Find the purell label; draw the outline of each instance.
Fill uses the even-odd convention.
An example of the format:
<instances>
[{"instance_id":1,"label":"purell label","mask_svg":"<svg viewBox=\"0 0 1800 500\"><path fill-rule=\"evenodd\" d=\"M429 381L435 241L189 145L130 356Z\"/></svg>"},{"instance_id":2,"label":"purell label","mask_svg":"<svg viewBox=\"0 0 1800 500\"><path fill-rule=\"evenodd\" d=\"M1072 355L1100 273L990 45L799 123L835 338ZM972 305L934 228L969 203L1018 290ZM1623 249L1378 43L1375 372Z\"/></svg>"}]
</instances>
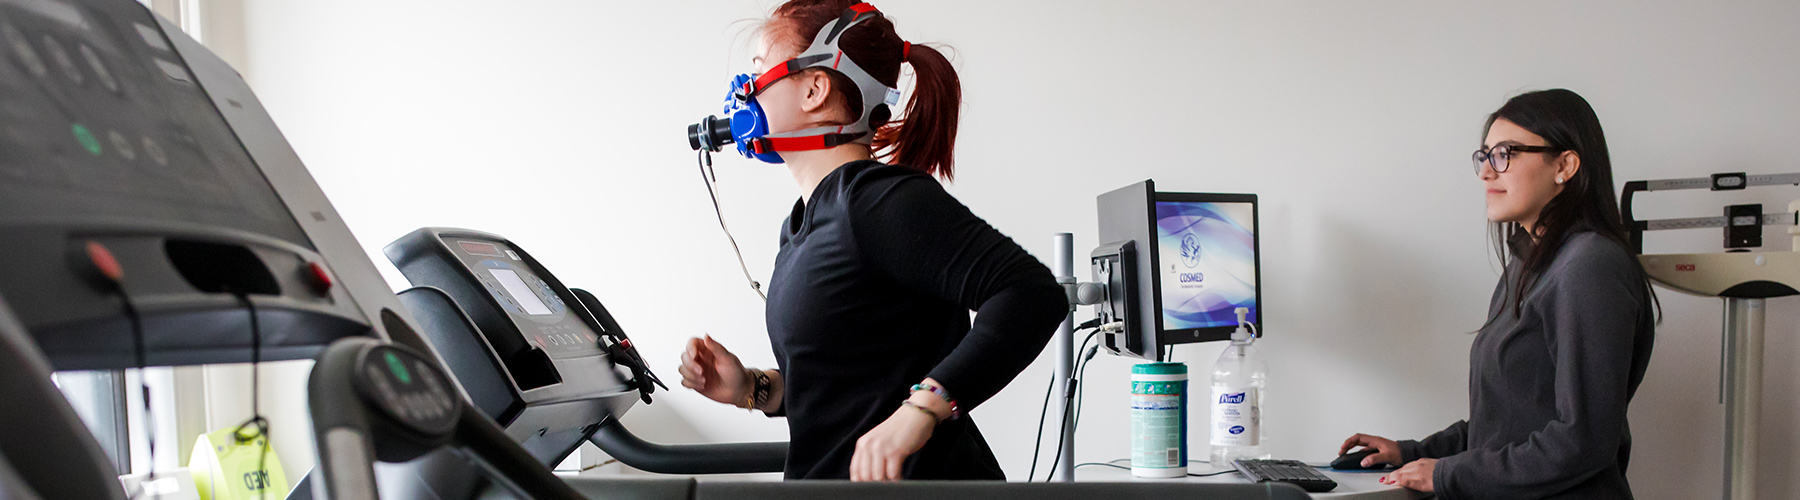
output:
<instances>
[{"instance_id":1,"label":"purell label","mask_svg":"<svg viewBox=\"0 0 1800 500\"><path fill-rule=\"evenodd\" d=\"M1257 390L1252 388L1213 387L1211 401L1212 409L1210 442L1212 446L1258 446L1258 430L1260 422L1260 410Z\"/></svg>"}]
</instances>

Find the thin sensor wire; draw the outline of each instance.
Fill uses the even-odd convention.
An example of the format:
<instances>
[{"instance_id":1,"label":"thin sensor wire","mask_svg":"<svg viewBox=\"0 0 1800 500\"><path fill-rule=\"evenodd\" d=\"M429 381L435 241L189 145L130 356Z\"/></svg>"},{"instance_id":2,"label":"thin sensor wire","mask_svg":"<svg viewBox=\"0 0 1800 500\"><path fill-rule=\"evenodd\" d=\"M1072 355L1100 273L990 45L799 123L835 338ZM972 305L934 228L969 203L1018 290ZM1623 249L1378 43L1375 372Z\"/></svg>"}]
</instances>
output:
<instances>
[{"instance_id":1,"label":"thin sensor wire","mask_svg":"<svg viewBox=\"0 0 1800 500\"><path fill-rule=\"evenodd\" d=\"M720 225L732 248L746 280L751 288L763 301L767 302L767 297L762 288L762 284L754 279L748 270L740 248L731 233L722 215L722 211L719 201L718 190L716 182L716 174L713 170L709 152L703 149L699 152L699 168L702 179L706 186L714 209Z\"/></svg>"}]
</instances>

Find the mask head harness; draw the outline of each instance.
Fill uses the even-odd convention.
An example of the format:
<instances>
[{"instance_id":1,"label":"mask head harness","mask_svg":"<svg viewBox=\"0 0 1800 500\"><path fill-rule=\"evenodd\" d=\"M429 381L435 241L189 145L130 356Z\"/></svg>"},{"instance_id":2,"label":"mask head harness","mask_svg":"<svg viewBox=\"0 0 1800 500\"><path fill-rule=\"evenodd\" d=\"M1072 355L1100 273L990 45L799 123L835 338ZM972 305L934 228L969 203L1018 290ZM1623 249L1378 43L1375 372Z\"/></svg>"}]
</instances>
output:
<instances>
[{"instance_id":1,"label":"mask head harness","mask_svg":"<svg viewBox=\"0 0 1800 500\"><path fill-rule=\"evenodd\" d=\"M882 15L872 4L860 3L850 7L837 19L825 25L804 52L762 74L739 74L732 79L724 104L722 116L709 116L687 128L690 145L695 150L720 151L725 144L735 143L739 152L747 157L770 163L784 163L778 152L826 149L849 143L871 144L876 129L892 118L892 107L898 104L900 92L883 84L848 57L838 45L844 32L858 23ZM848 125L819 127L770 135L767 116L755 96L784 77L812 68L829 70L845 77L856 86L861 98L860 115Z\"/></svg>"}]
</instances>

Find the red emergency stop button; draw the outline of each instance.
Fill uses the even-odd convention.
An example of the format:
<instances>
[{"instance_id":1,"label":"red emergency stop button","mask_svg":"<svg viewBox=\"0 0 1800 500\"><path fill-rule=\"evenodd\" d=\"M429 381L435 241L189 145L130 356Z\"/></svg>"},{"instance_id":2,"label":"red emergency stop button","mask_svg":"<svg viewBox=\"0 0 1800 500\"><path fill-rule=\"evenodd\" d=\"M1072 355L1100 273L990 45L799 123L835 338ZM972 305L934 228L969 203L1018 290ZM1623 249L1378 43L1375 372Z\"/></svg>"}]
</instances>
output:
<instances>
[{"instance_id":1,"label":"red emergency stop button","mask_svg":"<svg viewBox=\"0 0 1800 500\"><path fill-rule=\"evenodd\" d=\"M122 267L109 249L97 241L90 240L85 243L85 250L92 266L102 277L115 283L120 282L123 276Z\"/></svg>"},{"instance_id":2,"label":"red emergency stop button","mask_svg":"<svg viewBox=\"0 0 1800 500\"><path fill-rule=\"evenodd\" d=\"M317 293L321 295L325 295L333 285L333 280L325 268L320 264L316 262L309 262L307 267L312 286Z\"/></svg>"}]
</instances>

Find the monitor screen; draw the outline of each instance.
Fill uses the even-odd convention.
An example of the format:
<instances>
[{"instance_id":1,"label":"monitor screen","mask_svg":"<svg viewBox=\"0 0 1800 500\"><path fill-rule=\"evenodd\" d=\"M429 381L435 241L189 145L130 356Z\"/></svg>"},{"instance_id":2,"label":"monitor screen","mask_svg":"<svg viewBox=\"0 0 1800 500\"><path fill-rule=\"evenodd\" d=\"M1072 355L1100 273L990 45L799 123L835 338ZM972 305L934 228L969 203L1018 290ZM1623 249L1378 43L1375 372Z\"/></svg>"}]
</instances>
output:
<instances>
[{"instance_id":1,"label":"monitor screen","mask_svg":"<svg viewBox=\"0 0 1800 500\"><path fill-rule=\"evenodd\" d=\"M1162 329L1166 331L1202 328L1235 327L1237 323L1235 308L1250 308L1249 320L1254 323L1259 317L1258 311L1255 207L1253 202L1215 202L1155 201L1155 231Z\"/></svg>"}]
</instances>

